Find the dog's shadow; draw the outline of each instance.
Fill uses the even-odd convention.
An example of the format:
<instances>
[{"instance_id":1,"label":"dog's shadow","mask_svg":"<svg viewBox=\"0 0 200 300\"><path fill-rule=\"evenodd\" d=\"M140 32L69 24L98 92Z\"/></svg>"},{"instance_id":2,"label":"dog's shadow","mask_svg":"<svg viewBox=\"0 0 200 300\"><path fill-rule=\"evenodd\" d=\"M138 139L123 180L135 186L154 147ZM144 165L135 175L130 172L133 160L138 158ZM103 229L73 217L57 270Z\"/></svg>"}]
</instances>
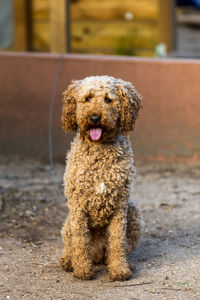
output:
<instances>
[{"instance_id":1,"label":"dog's shadow","mask_svg":"<svg viewBox=\"0 0 200 300\"><path fill-rule=\"evenodd\" d=\"M177 232L171 232L166 234L154 235L149 233L145 233L139 245L136 249L130 256L131 261L136 267L133 273L133 278L137 278L144 272L148 269L154 268L156 267L158 269L164 265L172 263L175 264L181 261L185 260L185 255L190 255L192 249L200 256L199 237L198 230L196 226L192 226L186 230L188 231L180 230Z\"/></svg>"}]
</instances>

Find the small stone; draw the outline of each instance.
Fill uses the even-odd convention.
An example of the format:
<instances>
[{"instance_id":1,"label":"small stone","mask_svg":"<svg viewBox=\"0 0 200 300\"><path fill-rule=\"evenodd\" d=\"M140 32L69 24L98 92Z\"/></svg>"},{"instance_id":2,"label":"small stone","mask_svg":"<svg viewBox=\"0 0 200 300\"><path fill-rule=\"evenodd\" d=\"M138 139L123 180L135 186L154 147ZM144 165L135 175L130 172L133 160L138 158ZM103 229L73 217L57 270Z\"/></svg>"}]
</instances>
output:
<instances>
[{"instance_id":1,"label":"small stone","mask_svg":"<svg viewBox=\"0 0 200 300\"><path fill-rule=\"evenodd\" d=\"M25 213L26 216L28 217L35 216L34 212L29 210L28 209Z\"/></svg>"},{"instance_id":2,"label":"small stone","mask_svg":"<svg viewBox=\"0 0 200 300\"><path fill-rule=\"evenodd\" d=\"M40 202L45 203L47 203L51 201L45 198L40 198Z\"/></svg>"},{"instance_id":3,"label":"small stone","mask_svg":"<svg viewBox=\"0 0 200 300\"><path fill-rule=\"evenodd\" d=\"M33 207L33 211L34 213L37 212L38 208L37 210L37 206L34 205Z\"/></svg>"}]
</instances>

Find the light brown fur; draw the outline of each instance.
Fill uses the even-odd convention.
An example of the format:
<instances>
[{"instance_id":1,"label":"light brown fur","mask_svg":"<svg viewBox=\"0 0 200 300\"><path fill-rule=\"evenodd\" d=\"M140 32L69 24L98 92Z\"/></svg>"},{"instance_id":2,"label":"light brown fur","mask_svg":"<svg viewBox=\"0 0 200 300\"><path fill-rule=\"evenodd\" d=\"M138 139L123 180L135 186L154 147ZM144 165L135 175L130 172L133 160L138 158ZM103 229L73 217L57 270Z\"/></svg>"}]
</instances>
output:
<instances>
[{"instance_id":1,"label":"light brown fur","mask_svg":"<svg viewBox=\"0 0 200 300\"><path fill-rule=\"evenodd\" d=\"M141 234L141 220L139 211L130 198L130 190L135 173L132 149L127 134L132 130L141 105L141 97L131 83L107 76L95 76L72 82L64 94L62 121L64 131L78 131L67 158L67 165L64 177L65 195L68 200L69 213L62 230L62 235L65 248L59 264L67 271L73 271L75 277L83 279L90 279L93 275L92 263L107 263L111 280L125 280L131 277L131 266L128 260L128 256L138 244ZM101 119L97 126L104 129L100 140L95 141L91 139L90 130L93 125L89 117L93 114L101 115ZM110 103L106 102L106 97L110 98Z\"/></svg>"}]
</instances>

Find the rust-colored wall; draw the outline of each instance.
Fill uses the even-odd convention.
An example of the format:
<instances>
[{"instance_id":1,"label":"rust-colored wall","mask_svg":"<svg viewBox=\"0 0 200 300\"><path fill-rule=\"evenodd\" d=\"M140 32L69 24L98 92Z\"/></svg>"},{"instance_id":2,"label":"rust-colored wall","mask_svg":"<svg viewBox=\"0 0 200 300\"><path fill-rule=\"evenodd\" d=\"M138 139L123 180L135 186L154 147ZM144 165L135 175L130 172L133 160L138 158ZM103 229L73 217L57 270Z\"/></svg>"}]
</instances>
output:
<instances>
[{"instance_id":1,"label":"rust-colored wall","mask_svg":"<svg viewBox=\"0 0 200 300\"><path fill-rule=\"evenodd\" d=\"M132 82L144 96L143 109L137 122L135 133L131 137L133 144L136 159L163 161L200 161L200 110L199 87L200 61L190 60L178 60L166 59L162 60L121 57L64 55L62 59L62 68L57 88L53 125L53 133L54 159L63 158L66 150L69 146L71 136L63 133L60 126L61 96L62 92L67 86L71 79L80 79L86 76L106 74L121 78ZM25 157L48 158L48 122L51 96L60 55L21 53L0 53L0 89L1 93L0 102L0 154L11 155L15 154Z\"/></svg>"}]
</instances>

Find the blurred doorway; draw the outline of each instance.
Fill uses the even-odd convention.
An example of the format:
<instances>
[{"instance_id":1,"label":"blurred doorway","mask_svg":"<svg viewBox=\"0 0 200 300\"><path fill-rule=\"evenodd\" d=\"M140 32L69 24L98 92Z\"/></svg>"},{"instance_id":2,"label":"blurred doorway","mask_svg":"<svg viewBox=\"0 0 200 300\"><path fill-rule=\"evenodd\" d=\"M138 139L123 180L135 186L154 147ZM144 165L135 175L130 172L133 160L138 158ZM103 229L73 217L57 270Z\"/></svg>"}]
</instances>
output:
<instances>
[{"instance_id":1,"label":"blurred doorway","mask_svg":"<svg viewBox=\"0 0 200 300\"><path fill-rule=\"evenodd\" d=\"M173 53L173 56L187 58L200 58L200 0L176 0L176 14L175 12L176 19L176 23L175 27L176 33L176 49Z\"/></svg>"}]
</instances>

